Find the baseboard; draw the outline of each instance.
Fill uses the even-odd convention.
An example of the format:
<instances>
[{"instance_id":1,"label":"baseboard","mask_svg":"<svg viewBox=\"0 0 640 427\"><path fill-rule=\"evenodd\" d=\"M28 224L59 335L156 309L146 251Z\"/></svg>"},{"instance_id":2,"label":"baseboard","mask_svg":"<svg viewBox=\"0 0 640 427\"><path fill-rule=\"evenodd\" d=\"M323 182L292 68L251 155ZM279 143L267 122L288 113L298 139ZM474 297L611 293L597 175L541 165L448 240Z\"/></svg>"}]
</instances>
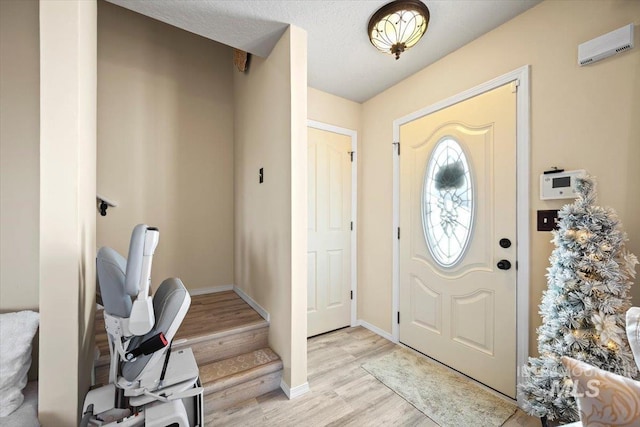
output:
<instances>
[{"instance_id":1,"label":"baseboard","mask_svg":"<svg viewBox=\"0 0 640 427\"><path fill-rule=\"evenodd\" d=\"M298 386L291 388L289 386L284 380L281 380L280 387L290 400L298 397L305 394L310 390L308 381Z\"/></svg>"},{"instance_id":2,"label":"baseboard","mask_svg":"<svg viewBox=\"0 0 640 427\"><path fill-rule=\"evenodd\" d=\"M241 289L234 285L233 289L241 298L257 312L268 322L270 322L270 314L261 306Z\"/></svg>"},{"instance_id":3,"label":"baseboard","mask_svg":"<svg viewBox=\"0 0 640 427\"><path fill-rule=\"evenodd\" d=\"M397 343L397 342L391 334L365 321L361 319L360 318L357 322L358 325L363 327L392 342Z\"/></svg>"},{"instance_id":4,"label":"baseboard","mask_svg":"<svg viewBox=\"0 0 640 427\"><path fill-rule=\"evenodd\" d=\"M228 285L222 285L203 288L193 289L195 290L189 290L189 294L192 296L209 294L227 291L230 291L234 289L234 284Z\"/></svg>"}]
</instances>

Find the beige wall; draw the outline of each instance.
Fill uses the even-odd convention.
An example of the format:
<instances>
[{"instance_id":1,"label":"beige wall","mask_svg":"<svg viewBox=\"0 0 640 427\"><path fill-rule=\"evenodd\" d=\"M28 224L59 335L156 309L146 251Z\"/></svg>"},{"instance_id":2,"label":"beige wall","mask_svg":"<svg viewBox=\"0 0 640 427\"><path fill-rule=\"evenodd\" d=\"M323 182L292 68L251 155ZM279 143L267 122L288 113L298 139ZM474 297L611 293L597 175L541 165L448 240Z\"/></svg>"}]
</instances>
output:
<instances>
[{"instance_id":1,"label":"beige wall","mask_svg":"<svg viewBox=\"0 0 640 427\"><path fill-rule=\"evenodd\" d=\"M189 290L233 284L233 115L232 54L231 48L106 2L100 1L98 13L98 193L119 203L118 208L109 208L107 216L97 216L97 240L99 246L111 246L126 257L132 228L140 222L160 228L160 241L154 257L151 282L156 286L166 277L180 277Z\"/></svg>"},{"instance_id":2,"label":"beige wall","mask_svg":"<svg viewBox=\"0 0 640 427\"><path fill-rule=\"evenodd\" d=\"M234 119L235 141L235 284L271 314L269 344L282 358L284 366L283 380L290 388L306 383L306 191L306 32L290 26L266 59L253 56L247 73L234 72L235 108ZM264 183L258 184L258 171L264 167Z\"/></svg>"},{"instance_id":3,"label":"beige wall","mask_svg":"<svg viewBox=\"0 0 640 427\"><path fill-rule=\"evenodd\" d=\"M39 237L39 32L39 5L37 0L25 1L0 1L0 311L38 309L39 265L38 253Z\"/></svg>"},{"instance_id":4,"label":"beige wall","mask_svg":"<svg viewBox=\"0 0 640 427\"><path fill-rule=\"evenodd\" d=\"M613 207L618 213L630 238L629 249L640 255L640 136L640 53L637 26L640 22L640 1L599 1L546 1L478 39L363 104L363 149L360 157L363 173L358 189L362 192L359 260L361 317L386 331L391 331L392 235L392 121L396 119L527 64L531 64L531 165L530 188L531 214L530 352L535 353L537 347L535 329L541 322L537 313L542 291L546 288L545 270L552 247L549 233L535 231L535 210L561 208L563 201L539 201L539 174L553 165L572 169L585 168L598 178L601 204ZM632 22L636 24L636 49L586 67L577 67L577 48L578 44ZM635 303L640 305L640 285L635 285Z\"/></svg>"},{"instance_id":5,"label":"beige wall","mask_svg":"<svg viewBox=\"0 0 640 427\"><path fill-rule=\"evenodd\" d=\"M352 130L356 130L360 135L361 131L361 126L362 104L343 98L309 87L308 90L308 118L317 121Z\"/></svg>"},{"instance_id":6,"label":"beige wall","mask_svg":"<svg viewBox=\"0 0 640 427\"><path fill-rule=\"evenodd\" d=\"M93 354L93 308L95 304L95 206L96 160L96 60L97 6L95 1L79 0L41 0L40 5L40 236L40 345L39 376L39 421L46 426L77 425L82 401L90 385L90 371Z\"/></svg>"}]
</instances>

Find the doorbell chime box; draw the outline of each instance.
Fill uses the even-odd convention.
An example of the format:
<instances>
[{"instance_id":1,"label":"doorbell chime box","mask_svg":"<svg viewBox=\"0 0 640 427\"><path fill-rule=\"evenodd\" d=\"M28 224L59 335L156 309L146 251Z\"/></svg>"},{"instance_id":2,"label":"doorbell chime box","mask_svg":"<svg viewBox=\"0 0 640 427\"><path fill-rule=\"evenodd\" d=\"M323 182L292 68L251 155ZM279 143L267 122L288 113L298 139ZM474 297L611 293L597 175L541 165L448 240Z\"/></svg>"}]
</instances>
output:
<instances>
[{"instance_id":1,"label":"doorbell chime box","mask_svg":"<svg viewBox=\"0 0 640 427\"><path fill-rule=\"evenodd\" d=\"M572 171L550 171L541 175L540 176L540 200L566 199L571 199L576 197L576 178L581 175L586 174L586 170L574 170Z\"/></svg>"}]
</instances>

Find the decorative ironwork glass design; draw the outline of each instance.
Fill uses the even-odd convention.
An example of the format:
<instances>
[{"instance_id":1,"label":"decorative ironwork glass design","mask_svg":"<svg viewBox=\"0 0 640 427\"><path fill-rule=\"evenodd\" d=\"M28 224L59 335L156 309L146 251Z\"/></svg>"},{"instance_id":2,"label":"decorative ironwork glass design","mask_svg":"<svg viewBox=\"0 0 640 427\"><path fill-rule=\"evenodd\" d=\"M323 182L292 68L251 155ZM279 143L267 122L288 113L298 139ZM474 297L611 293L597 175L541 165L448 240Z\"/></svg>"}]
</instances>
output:
<instances>
[{"instance_id":1,"label":"decorative ironwork glass design","mask_svg":"<svg viewBox=\"0 0 640 427\"><path fill-rule=\"evenodd\" d=\"M472 176L468 160L460 144L450 136L441 139L434 148L428 160L423 186L422 219L424 233L428 249L438 264L444 267L452 267L461 260L470 240L474 215L474 194Z\"/></svg>"}]
</instances>

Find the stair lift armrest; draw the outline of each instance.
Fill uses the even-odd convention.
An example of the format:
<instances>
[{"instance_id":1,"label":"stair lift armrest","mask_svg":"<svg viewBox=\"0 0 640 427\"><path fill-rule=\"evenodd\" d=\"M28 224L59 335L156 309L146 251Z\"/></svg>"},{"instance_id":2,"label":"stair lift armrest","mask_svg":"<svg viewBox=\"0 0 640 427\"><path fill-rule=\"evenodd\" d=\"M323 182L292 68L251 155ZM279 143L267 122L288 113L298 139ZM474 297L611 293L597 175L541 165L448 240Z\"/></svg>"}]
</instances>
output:
<instances>
[{"instance_id":1,"label":"stair lift armrest","mask_svg":"<svg viewBox=\"0 0 640 427\"><path fill-rule=\"evenodd\" d=\"M152 299L149 294L151 278L152 259L159 240L159 230L150 227L146 229L144 244L142 266L139 285L139 290L136 299L133 303L129 323L129 328L132 333L139 336L146 334L153 328L155 319Z\"/></svg>"}]
</instances>

